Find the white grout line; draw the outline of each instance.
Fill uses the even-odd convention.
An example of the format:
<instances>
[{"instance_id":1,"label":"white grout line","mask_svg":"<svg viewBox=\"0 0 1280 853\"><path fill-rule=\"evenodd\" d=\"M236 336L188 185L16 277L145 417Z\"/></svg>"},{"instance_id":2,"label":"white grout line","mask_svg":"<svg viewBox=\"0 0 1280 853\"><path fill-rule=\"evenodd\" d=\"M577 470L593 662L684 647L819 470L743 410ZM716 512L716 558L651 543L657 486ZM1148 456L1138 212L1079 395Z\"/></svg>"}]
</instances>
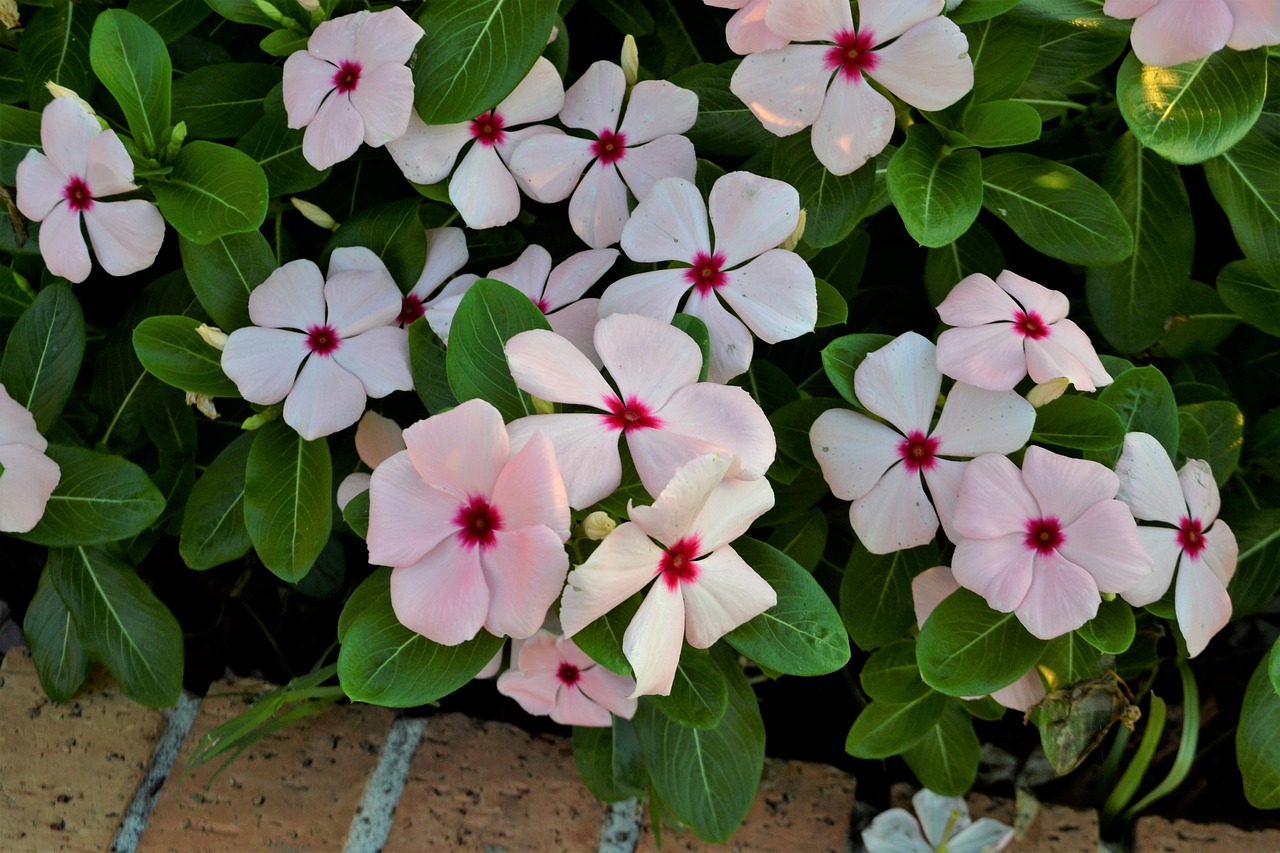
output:
<instances>
[{"instance_id":1,"label":"white grout line","mask_svg":"<svg viewBox=\"0 0 1280 853\"><path fill-rule=\"evenodd\" d=\"M635 853L639 840L641 822L640 818L641 804L636 798L626 800L609 804L602 827L598 853Z\"/></svg>"},{"instance_id":2,"label":"white grout line","mask_svg":"<svg viewBox=\"0 0 1280 853\"><path fill-rule=\"evenodd\" d=\"M148 824L150 815L160 791L178 755L180 747L194 721L201 701L199 697L183 691L176 705L165 711L165 726L154 748L151 761L134 797L125 813L120 827L109 849L113 853L134 853L141 837Z\"/></svg>"},{"instance_id":3,"label":"white grout line","mask_svg":"<svg viewBox=\"0 0 1280 853\"><path fill-rule=\"evenodd\" d=\"M393 722L375 769L367 782L361 801L351 825L343 853L378 853L386 843L392 826L392 817L406 782L411 760L416 750L427 722L425 718L399 718Z\"/></svg>"}]
</instances>

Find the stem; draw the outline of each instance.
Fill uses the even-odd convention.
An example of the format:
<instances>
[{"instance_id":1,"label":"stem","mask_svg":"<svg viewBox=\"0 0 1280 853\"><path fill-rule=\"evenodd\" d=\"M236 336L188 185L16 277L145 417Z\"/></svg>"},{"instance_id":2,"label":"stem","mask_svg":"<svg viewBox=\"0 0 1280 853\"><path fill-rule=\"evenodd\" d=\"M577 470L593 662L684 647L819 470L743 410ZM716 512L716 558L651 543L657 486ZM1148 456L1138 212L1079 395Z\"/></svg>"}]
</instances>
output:
<instances>
[{"instance_id":1,"label":"stem","mask_svg":"<svg viewBox=\"0 0 1280 853\"><path fill-rule=\"evenodd\" d=\"M1182 682L1184 715L1179 746L1174 763L1165 779L1137 803L1125 812L1124 819L1130 821L1156 801L1172 792L1185 780L1195 756L1199 734L1199 703L1197 682L1186 660L1178 659L1177 665Z\"/></svg>"},{"instance_id":2,"label":"stem","mask_svg":"<svg viewBox=\"0 0 1280 853\"><path fill-rule=\"evenodd\" d=\"M1152 692L1147 724L1140 744L1132 760L1104 805L1102 813L1103 822L1108 823L1116 818L1135 794L1152 759L1164 729L1167 713L1166 703Z\"/></svg>"}]
</instances>

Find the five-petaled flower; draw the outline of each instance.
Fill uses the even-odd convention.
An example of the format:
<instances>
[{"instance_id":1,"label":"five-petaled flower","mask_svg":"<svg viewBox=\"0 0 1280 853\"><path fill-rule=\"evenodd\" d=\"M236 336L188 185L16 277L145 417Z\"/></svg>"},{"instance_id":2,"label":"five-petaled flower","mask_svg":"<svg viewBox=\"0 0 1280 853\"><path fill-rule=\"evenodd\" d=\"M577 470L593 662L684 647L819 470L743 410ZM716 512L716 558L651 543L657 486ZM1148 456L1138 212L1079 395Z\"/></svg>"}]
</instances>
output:
<instances>
[{"instance_id":1,"label":"five-petaled flower","mask_svg":"<svg viewBox=\"0 0 1280 853\"><path fill-rule=\"evenodd\" d=\"M60 466L46 455L47 441L39 431L32 413L11 397L4 385L0 383L0 531L22 533L30 531L44 515L48 500L61 478Z\"/></svg>"},{"instance_id":2,"label":"five-petaled flower","mask_svg":"<svg viewBox=\"0 0 1280 853\"><path fill-rule=\"evenodd\" d=\"M542 716L549 715L553 721L566 725L606 727L612 725L612 714L630 720L637 708L637 700L628 696L636 688L634 679L611 672L581 651L573 641L543 629L521 644L513 662L514 666L499 677L496 686L499 692L516 700L527 713Z\"/></svg>"},{"instance_id":3,"label":"five-petaled flower","mask_svg":"<svg viewBox=\"0 0 1280 853\"><path fill-rule=\"evenodd\" d=\"M540 627L563 585L569 561L563 545L570 533L569 507L550 441L536 435L512 456L501 414L490 404L477 398L408 427L402 434L407 448L386 460L373 471L370 493L368 545L370 563L393 566L390 587L393 610L403 625L442 645L457 645L473 638L484 628L496 636L531 637Z\"/></svg>"},{"instance_id":4,"label":"five-petaled flower","mask_svg":"<svg viewBox=\"0 0 1280 853\"><path fill-rule=\"evenodd\" d=\"M1155 571L1140 583L1122 592L1123 597L1135 606L1149 605L1163 596L1177 573L1174 598L1176 619L1187 642L1189 657L1196 657L1231 618L1232 604L1226 588L1235 571L1239 550L1235 535L1225 522L1217 518L1220 507L1219 490L1206 461L1189 459L1176 474L1167 452L1153 436L1145 433L1128 433L1116 470L1120 483L1119 498L1127 503L1138 520L1162 522L1170 527L1138 525L1138 537L1155 562Z\"/></svg>"},{"instance_id":5,"label":"five-petaled flower","mask_svg":"<svg viewBox=\"0 0 1280 853\"><path fill-rule=\"evenodd\" d=\"M1171 66L1203 58L1225 47L1241 50L1280 44L1280 4L1270 0L1106 0L1103 11L1110 16L1122 19L1136 19L1130 36L1134 52L1144 64L1156 66Z\"/></svg>"},{"instance_id":6,"label":"five-petaled flower","mask_svg":"<svg viewBox=\"0 0 1280 853\"><path fill-rule=\"evenodd\" d=\"M868 853L987 853L996 853L1008 846L1014 837L1014 828L990 818L970 819L967 802L962 798L941 796L927 789L922 789L912 796L915 818L903 808L893 808L879 814L860 835Z\"/></svg>"},{"instance_id":7,"label":"five-petaled flower","mask_svg":"<svg viewBox=\"0 0 1280 853\"><path fill-rule=\"evenodd\" d=\"M106 197L134 191L132 160L114 130L103 130L98 121L76 97L56 97L44 109L41 116L41 137L44 154L31 149L16 169L17 207L29 220L43 222L39 234L39 250L50 272L74 282L82 282L93 269L81 227L82 218L100 264L110 275L123 276L151 267L164 240L164 221L156 206L147 200L102 201Z\"/></svg>"}]
</instances>

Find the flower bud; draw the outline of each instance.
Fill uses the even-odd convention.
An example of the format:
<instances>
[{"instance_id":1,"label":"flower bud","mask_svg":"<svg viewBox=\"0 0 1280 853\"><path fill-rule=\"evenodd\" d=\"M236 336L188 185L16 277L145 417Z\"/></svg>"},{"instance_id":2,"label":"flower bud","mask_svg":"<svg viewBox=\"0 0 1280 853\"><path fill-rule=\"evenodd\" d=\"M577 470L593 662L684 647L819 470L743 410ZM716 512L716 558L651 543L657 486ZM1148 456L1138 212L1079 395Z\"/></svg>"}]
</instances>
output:
<instances>
[{"instance_id":1,"label":"flower bud","mask_svg":"<svg viewBox=\"0 0 1280 853\"><path fill-rule=\"evenodd\" d=\"M296 197L291 197L290 201L296 210L304 216L307 220L320 227L332 231L338 229L338 223L325 211L316 205Z\"/></svg>"},{"instance_id":2,"label":"flower bud","mask_svg":"<svg viewBox=\"0 0 1280 853\"><path fill-rule=\"evenodd\" d=\"M15 0L0 0L0 21L6 29L16 29L20 24L19 11Z\"/></svg>"},{"instance_id":3,"label":"flower bud","mask_svg":"<svg viewBox=\"0 0 1280 853\"><path fill-rule=\"evenodd\" d=\"M316 0L297 0L298 4L304 9L310 13L314 13L320 10L320 3Z\"/></svg>"},{"instance_id":4,"label":"flower bud","mask_svg":"<svg viewBox=\"0 0 1280 853\"><path fill-rule=\"evenodd\" d=\"M77 92L69 88L60 85L51 80L46 82L46 88L54 98L69 97L77 100L86 111L91 115L96 115L95 111L89 103L79 96Z\"/></svg>"},{"instance_id":5,"label":"flower bud","mask_svg":"<svg viewBox=\"0 0 1280 853\"><path fill-rule=\"evenodd\" d=\"M1069 385L1071 380L1066 377L1059 377L1037 385L1028 392L1026 398L1035 408L1039 408L1061 397Z\"/></svg>"},{"instance_id":6,"label":"flower bud","mask_svg":"<svg viewBox=\"0 0 1280 853\"><path fill-rule=\"evenodd\" d=\"M221 414L217 411L212 398L206 395L197 394L190 392L186 392L185 397L185 405L194 406L202 415L211 420L219 419Z\"/></svg>"},{"instance_id":7,"label":"flower bud","mask_svg":"<svg viewBox=\"0 0 1280 853\"><path fill-rule=\"evenodd\" d=\"M216 327L202 323L195 330L206 344L220 351L224 350L228 335Z\"/></svg>"},{"instance_id":8,"label":"flower bud","mask_svg":"<svg viewBox=\"0 0 1280 853\"><path fill-rule=\"evenodd\" d=\"M797 223L793 231L779 246L779 248L790 251L794 251L803 237L805 229L807 218L806 210L802 208L799 212Z\"/></svg>"},{"instance_id":9,"label":"flower bud","mask_svg":"<svg viewBox=\"0 0 1280 853\"><path fill-rule=\"evenodd\" d=\"M617 522L606 513L602 511L594 511L587 516L581 524L583 533L589 540L600 541L610 535L617 526Z\"/></svg>"},{"instance_id":10,"label":"flower bud","mask_svg":"<svg viewBox=\"0 0 1280 853\"><path fill-rule=\"evenodd\" d=\"M536 414L553 414L555 411L553 402L544 400L532 395L530 395Z\"/></svg>"},{"instance_id":11,"label":"flower bud","mask_svg":"<svg viewBox=\"0 0 1280 853\"><path fill-rule=\"evenodd\" d=\"M635 39L631 34L626 34L621 51L620 64L623 71L627 88L634 86L638 79L639 66L638 49Z\"/></svg>"},{"instance_id":12,"label":"flower bud","mask_svg":"<svg viewBox=\"0 0 1280 853\"><path fill-rule=\"evenodd\" d=\"M282 12L273 4L265 0L252 0L253 4L260 10L262 14L274 23L282 25L286 25L286 18Z\"/></svg>"}]
</instances>

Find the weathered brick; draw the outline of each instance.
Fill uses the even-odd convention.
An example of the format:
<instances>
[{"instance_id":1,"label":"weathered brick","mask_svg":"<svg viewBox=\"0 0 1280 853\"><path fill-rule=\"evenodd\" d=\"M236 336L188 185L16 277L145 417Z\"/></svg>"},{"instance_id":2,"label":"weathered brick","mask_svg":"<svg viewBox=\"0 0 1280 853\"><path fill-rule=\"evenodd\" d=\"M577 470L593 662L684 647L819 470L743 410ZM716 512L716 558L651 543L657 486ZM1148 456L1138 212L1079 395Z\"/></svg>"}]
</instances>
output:
<instances>
[{"instance_id":1,"label":"weathered brick","mask_svg":"<svg viewBox=\"0 0 1280 853\"><path fill-rule=\"evenodd\" d=\"M1154 816L1139 818L1135 826L1133 853L1272 853L1280 849L1280 829L1263 829L1251 831L1225 824L1199 824L1184 820L1169 820Z\"/></svg>"},{"instance_id":2,"label":"weathered brick","mask_svg":"<svg viewBox=\"0 0 1280 853\"><path fill-rule=\"evenodd\" d=\"M102 851L109 847L150 761L154 742L164 726L163 714L128 700L105 672L96 669L83 689L68 704L50 702L41 689L32 660L26 650L14 648L6 654L0 670L0 848L9 853L49 853L53 851Z\"/></svg>"}]
</instances>

